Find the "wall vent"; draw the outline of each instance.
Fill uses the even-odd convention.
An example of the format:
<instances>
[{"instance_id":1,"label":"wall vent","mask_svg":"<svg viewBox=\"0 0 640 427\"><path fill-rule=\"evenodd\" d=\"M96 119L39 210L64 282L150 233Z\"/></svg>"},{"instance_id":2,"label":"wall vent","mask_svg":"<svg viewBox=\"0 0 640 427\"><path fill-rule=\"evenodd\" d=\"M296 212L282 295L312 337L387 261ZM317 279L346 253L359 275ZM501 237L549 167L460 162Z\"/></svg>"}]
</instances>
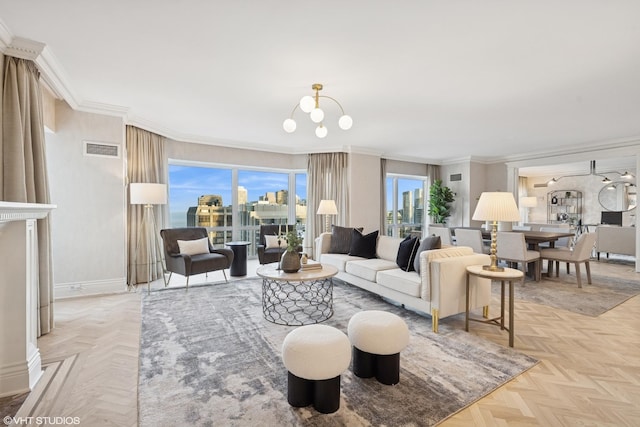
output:
<instances>
[{"instance_id":1,"label":"wall vent","mask_svg":"<svg viewBox=\"0 0 640 427\"><path fill-rule=\"evenodd\" d=\"M462 174L460 173L456 174L451 174L449 179L451 182L456 181L462 181Z\"/></svg>"},{"instance_id":2,"label":"wall vent","mask_svg":"<svg viewBox=\"0 0 640 427\"><path fill-rule=\"evenodd\" d=\"M111 157L120 158L120 145L116 144L103 143L101 142L84 141L84 155L88 156Z\"/></svg>"},{"instance_id":3,"label":"wall vent","mask_svg":"<svg viewBox=\"0 0 640 427\"><path fill-rule=\"evenodd\" d=\"M536 188L547 187L547 183L536 183L538 184L534 184L534 188Z\"/></svg>"}]
</instances>

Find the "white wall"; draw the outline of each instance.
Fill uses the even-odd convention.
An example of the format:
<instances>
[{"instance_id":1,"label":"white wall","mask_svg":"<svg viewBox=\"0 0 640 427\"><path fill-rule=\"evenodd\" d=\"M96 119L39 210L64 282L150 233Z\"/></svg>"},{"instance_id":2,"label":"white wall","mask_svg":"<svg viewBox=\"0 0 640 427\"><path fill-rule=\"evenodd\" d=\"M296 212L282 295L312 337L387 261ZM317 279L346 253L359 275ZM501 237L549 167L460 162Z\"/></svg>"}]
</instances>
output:
<instances>
[{"instance_id":1,"label":"white wall","mask_svg":"<svg viewBox=\"0 0 640 427\"><path fill-rule=\"evenodd\" d=\"M83 140L123 145L123 121L119 118L74 111L64 102L56 101L56 134L46 133L47 157L51 202L58 206L51 215L53 263L55 294L57 298L81 295L124 291L126 287L125 243L124 154L121 149L121 158L93 157L83 155Z\"/></svg>"}]
</instances>

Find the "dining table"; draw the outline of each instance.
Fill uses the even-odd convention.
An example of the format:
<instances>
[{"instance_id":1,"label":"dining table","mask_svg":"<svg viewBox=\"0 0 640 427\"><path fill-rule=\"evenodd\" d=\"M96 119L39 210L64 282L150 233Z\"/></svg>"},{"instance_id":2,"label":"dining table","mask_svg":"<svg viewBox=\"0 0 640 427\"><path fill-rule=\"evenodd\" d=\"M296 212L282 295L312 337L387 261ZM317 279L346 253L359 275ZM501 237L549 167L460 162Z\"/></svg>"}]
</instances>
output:
<instances>
[{"instance_id":1,"label":"dining table","mask_svg":"<svg viewBox=\"0 0 640 427\"><path fill-rule=\"evenodd\" d=\"M568 229L565 231L544 231L522 230L510 230L516 232L523 233L529 250L540 251L540 244L545 243L549 243L549 247L551 248L555 247L555 242L562 238L575 236L575 233ZM481 230L483 239L491 240L491 231L478 227L456 227L456 228ZM533 267L531 264L527 271L533 271ZM455 236L455 228L452 228L452 236ZM542 273L542 275L546 276L550 273Z\"/></svg>"},{"instance_id":2,"label":"dining table","mask_svg":"<svg viewBox=\"0 0 640 427\"><path fill-rule=\"evenodd\" d=\"M564 237L572 237L576 234L569 230L565 232L555 231L551 232L547 231L517 230L510 230L516 232L523 233L527 244L530 250L540 251L540 243L549 243L549 247L555 247L555 242ZM490 240L491 238L491 231L478 227L451 227L452 235L455 236L455 229L473 229L481 231L483 239Z\"/></svg>"}]
</instances>

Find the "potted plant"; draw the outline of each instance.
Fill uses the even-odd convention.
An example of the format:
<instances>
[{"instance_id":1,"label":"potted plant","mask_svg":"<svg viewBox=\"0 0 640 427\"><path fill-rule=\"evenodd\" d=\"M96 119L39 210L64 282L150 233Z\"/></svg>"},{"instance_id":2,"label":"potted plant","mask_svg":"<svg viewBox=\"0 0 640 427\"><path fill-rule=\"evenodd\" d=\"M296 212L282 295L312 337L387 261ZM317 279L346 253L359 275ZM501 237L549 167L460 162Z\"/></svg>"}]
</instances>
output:
<instances>
[{"instance_id":1,"label":"potted plant","mask_svg":"<svg viewBox=\"0 0 640 427\"><path fill-rule=\"evenodd\" d=\"M454 200L454 195L450 188L442 185L442 181L438 179L431 184L429 192L429 208L428 213L433 219L434 223L439 224L444 224L449 216L451 215L450 209L450 205Z\"/></svg>"},{"instance_id":2,"label":"potted plant","mask_svg":"<svg viewBox=\"0 0 640 427\"><path fill-rule=\"evenodd\" d=\"M300 259L300 254L298 253L298 249L302 243L302 238L298 235L296 230L289 230L284 237L287 244L287 249L283 254L281 260L281 269L287 273L292 273L297 272L301 268Z\"/></svg>"}]
</instances>

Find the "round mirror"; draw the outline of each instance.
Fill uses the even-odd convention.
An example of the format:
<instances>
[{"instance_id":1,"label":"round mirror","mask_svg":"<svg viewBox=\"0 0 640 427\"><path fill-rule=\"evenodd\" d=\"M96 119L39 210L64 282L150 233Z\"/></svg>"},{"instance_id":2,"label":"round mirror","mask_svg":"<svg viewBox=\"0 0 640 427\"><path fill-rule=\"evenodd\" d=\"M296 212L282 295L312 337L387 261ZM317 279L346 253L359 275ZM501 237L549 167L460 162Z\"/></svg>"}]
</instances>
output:
<instances>
[{"instance_id":1,"label":"round mirror","mask_svg":"<svg viewBox=\"0 0 640 427\"><path fill-rule=\"evenodd\" d=\"M599 202L604 209L610 211L628 211L634 209L637 203L636 194L637 187L629 182L617 181L606 185L600 190L598 198Z\"/></svg>"}]
</instances>

